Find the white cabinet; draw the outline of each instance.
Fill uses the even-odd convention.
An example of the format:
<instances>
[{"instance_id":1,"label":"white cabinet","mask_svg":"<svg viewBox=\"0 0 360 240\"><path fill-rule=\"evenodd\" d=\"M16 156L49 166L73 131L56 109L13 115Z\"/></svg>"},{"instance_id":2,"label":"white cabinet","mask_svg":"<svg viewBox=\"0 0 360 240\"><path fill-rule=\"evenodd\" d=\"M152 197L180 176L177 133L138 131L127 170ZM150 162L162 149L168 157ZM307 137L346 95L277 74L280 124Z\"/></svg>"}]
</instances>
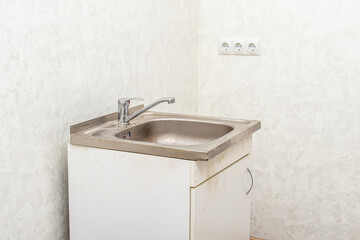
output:
<instances>
[{"instance_id":1,"label":"white cabinet","mask_svg":"<svg viewBox=\"0 0 360 240\"><path fill-rule=\"evenodd\" d=\"M234 240L249 239L250 233L250 196L246 193L250 191L252 184L249 180L251 173L247 170L250 166L250 156L247 156L217 174L200 185L191 189L191 240Z\"/></svg>"},{"instance_id":2,"label":"white cabinet","mask_svg":"<svg viewBox=\"0 0 360 240\"><path fill-rule=\"evenodd\" d=\"M70 236L71 240L110 240L114 239L133 240L249 240L250 210L250 198L246 194L252 183L250 174L247 170L250 164L251 135L237 144L232 146L209 161L193 161L125 152L77 146L69 144L68 149Z\"/></svg>"}]
</instances>

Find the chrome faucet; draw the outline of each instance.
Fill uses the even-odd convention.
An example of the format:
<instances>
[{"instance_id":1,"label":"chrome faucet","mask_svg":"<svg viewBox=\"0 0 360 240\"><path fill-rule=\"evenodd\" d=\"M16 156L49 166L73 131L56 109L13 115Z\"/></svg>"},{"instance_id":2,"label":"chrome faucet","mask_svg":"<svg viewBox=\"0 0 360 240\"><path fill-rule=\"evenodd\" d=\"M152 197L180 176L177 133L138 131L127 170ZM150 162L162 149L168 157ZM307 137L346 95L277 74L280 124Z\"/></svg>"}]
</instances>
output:
<instances>
[{"instance_id":1,"label":"chrome faucet","mask_svg":"<svg viewBox=\"0 0 360 240\"><path fill-rule=\"evenodd\" d=\"M118 101L118 123L124 125L128 125L131 120L135 118L159 104L163 102L167 102L169 104L175 103L175 98L171 97L163 98L161 98L155 101L141 109L129 116L129 111L130 101L132 100L143 101L143 99L142 98L132 97L128 98L120 98Z\"/></svg>"}]
</instances>

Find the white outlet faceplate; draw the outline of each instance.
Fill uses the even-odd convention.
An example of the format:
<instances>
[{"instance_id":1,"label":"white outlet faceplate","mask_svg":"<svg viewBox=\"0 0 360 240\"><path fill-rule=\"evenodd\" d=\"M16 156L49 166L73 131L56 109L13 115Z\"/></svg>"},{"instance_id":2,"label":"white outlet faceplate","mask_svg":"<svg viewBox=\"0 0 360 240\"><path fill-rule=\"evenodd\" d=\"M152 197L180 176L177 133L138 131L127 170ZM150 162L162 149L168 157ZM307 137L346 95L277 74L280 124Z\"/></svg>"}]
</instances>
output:
<instances>
[{"instance_id":1,"label":"white outlet faceplate","mask_svg":"<svg viewBox=\"0 0 360 240\"><path fill-rule=\"evenodd\" d=\"M248 55L258 56L260 55L261 45L260 40L258 39L249 39L247 42L247 48L246 50Z\"/></svg>"},{"instance_id":2,"label":"white outlet faceplate","mask_svg":"<svg viewBox=\"0 0 360 240\"><path fill-rule=\"evenodd\" d=\"M229 38L221 38L220 40L219 38L218 45L218 54L221 55L230 55L231 53L231 39Z\"/></svg>"},{"instance_id":3,"label":"white outlet faceplate","mask_svg":"<svg viewBox=\"0 0 360 240\"><path fill-rule=\"evenodd\" d=\"M237 55L246 55L246 53L247 41L245 39L237 38L233 38L231 42L231 49L232 54Z\"/></svg>"},{"instance_id":4,"label":"white outlet faceplate","mask_svg":"<svg viewBox=\"0 0 360 240\"><path fill-rule=\"evenodd\" d=\"M259 56L260 54L261 46L260 44L260 40L255 38L250 38L244 39L246 38L232 37L223 37L225 38L220 38L218 42L218 54L221 55L244 55Z\"/></svg>"}]
</instances>

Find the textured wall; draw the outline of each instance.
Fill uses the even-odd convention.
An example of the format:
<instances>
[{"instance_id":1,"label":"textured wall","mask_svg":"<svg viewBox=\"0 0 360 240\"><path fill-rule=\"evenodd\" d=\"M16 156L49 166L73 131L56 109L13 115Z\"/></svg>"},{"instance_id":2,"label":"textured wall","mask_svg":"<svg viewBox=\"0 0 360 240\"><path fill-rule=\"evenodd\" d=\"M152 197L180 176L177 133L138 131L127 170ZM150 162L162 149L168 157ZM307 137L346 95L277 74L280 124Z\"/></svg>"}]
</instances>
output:
<instances>
[{"instance_id":1,"label":"textured wall","mask_svg":"<svg viewBox=\"0 0 360 240\"><path fill-rule=\"evenodd\" d=\"M185 0L67 1L0 1L0 239L68 239L67 219L66 144L69 139L69 125L116 110L116 99L121 96L142 96L149 101L162 96L176 96L177 104L169 106L159 106L160 111L197 112L197 84L199 96L199 113L262 120L263 128L254 138L254 168L257 180L253 196L252 233L256 235L272 239L360 239L360 110L360 56L360 24L357 20L360 13L360 2L355 0L305 1L200 0L199 46L197 46L198 20L197 1ZM263 50L261 57L217 56L216 49L218 37L231 35L261 37ZM197 83L197 64L199 60L199 82Z\"/></svg>"},{"instance_id":2,"label":"textured wall","mask_svg":"<svg viewBox=\"0 0 360 240\"><path fill-rule=\"evenodd\" d=\"M360 1L352 0L347 1L333 0L306 1L302 0L261 0L257 1L245 0L200 0L199 47L199 112L205 114L262 120L262 130L255 134L254 143L254 166L256 184L253 195L252 216L252 234L272 240L291 239L299 240L324 239L360 239L360 54ZM262 39L262 53L261 57L218 56L216 47L218 36L253 36Z\"/></svg>"},{"instance_id":3,"label":"textured wall","mask_svg":"<svg viewBox=\"0 0 360 240\"><path fill-rule=\"evenodd\" d=\"M0 2L0 188L0 239L68 239L66 144L69 140L69 125L111 112L116 111L117 98L124 96L140 96L150 101L163 96L173 96L177 98L177 104L169 106L161 106L157 109L186 112L195 112L197 108L197 35L198 11L196 1L186 0L156 0L94 1L82 0L71 1L14 0Z\"/></svg>"}]
</instances>

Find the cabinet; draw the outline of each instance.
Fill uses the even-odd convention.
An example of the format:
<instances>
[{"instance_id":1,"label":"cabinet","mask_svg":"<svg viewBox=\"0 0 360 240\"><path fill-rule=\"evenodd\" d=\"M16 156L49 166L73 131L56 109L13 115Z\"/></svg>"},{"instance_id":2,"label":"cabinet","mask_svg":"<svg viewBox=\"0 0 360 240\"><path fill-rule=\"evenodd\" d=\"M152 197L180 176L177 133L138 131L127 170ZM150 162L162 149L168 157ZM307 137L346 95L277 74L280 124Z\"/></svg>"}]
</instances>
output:
<instances>
[{"instance_id":1,"label":"cabinet","mask_svg":"<svg viewBox=\"0 0 360 240\"><path fill-rule=\"evenodd\" d=\"M103 239L150 240L245 240L249 239L250 221L250 197L246 194L252 185L252 178L248 169L251 163L251 135L237 144L232 146L214 158L208 161L194 161L94 148L68 145L69 208L70 224L70 239L75 240L98 240Z\"/></svg>"}]
</instances>

